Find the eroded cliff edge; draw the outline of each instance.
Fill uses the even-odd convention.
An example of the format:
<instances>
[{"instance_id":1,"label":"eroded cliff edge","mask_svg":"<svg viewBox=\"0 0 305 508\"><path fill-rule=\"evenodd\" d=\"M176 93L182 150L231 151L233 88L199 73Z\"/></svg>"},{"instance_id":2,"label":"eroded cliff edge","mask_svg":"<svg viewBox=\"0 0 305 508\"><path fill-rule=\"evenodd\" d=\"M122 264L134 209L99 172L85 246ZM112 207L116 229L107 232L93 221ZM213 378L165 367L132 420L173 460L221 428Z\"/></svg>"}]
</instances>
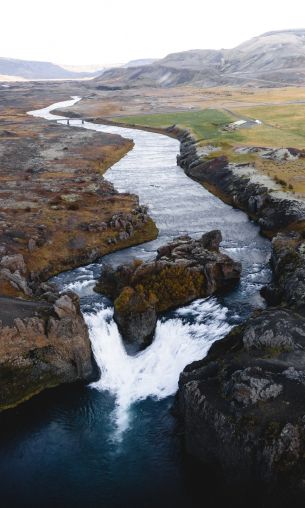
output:
<instances>
[{"instance_id":1,"label":"eroded cliff edge","mask_svg":"<svg viewBox=\"0 0 305 508\"><path fill-rule=\"evenodd\" d=\"M30 398L44 389L75 381L88 382L94 380L98 375L98 369L93 358L87 327L81 314L77 295L70 293L60 295L53 292L54 304L42 300L30 301L0 296L1 309L0 334L0 381L1 385L0 404L0 410L12 407ZM49 289L49 300L51 293Z\"/></svg>"},{"instance_id":2,"label":"eroded cliff edge","mask_svg":"<svg viewBox=\"0 0 305 508\"><path fill-rule=\"evenodd\" d=\"M180 154L177 158L177 162L185 171L188 176L200 183L225 202L244 211L247 215L258 223L263 234L271 238L280 231L293 230L303 231L305 225L305 201L297 198L290 192L280 192L280 186L270 180L263 178L251 163L241 164L230 163L229 159L224 155L217 157L213 156L214 147L208 146L202 149L199 144L190 133L174 126L166 130L180 140ZM304 157L304 151L290 148L280 150L274 149L266 149L258 147L243 147L244 153L255 151L264 157L277 158L282 157L282 162L291 157Z\"/></svg>"}]
</instances>

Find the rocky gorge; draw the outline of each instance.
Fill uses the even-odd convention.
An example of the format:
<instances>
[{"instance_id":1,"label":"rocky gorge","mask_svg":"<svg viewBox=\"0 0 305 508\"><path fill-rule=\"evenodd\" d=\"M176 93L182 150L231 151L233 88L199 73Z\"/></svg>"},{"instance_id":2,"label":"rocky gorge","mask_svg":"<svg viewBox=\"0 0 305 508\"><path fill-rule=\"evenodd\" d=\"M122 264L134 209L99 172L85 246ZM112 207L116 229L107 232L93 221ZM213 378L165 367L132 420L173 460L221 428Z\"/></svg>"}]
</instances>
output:
<instances>
[{"instance_id":1,"label":"rocky gorge","mask_svg":"<svg viewBox=\"0 0 305 508\"><path fill-rule=\"evenodd\" d=\"M275 275L274 284L262 292L274 307L259 312L211 347L209 354L204 360L189 365L181 375L177 403L187 451L204 461L220 462L229 480L239 470L268 482L283 480L292 487L302 485L303 460L302 399L302 373L303 323L301 297L294 298L294 290L298 287L297 295L302 295L302 285L296 285L302 280L303 242L301 233L284 233L274 238L272 262ZM30 301L18 307L19 319L6 320L5 303L2 307L5 337L11 337L3 358L14 358L13 366L4 363L4 373L20 367L20 374L9 396L5 395L7 406L16 404L15 394L20 391L25 399L41 389L76 380L89 381L97 378L98 370L88 351L88 333L80 315L77 297L69 292L61 295L43 282L49 276L67 268L90 262L100 255L140 241L148 229L147 239L154 237L156 230L143 207L130 195L114 192L113 187L100 179L110 195L128 203L123 212L116 208L100 220L95 214L103 209L96 206L90 220L78 222L71 228L71 215L83 216L77 209L78 193L69 180L67 201L58 195L50 210L63 216L70 216L70 222L65 231L68 241L68 253L54 252L60 259L56 269L49 259L42 272L30 270L27 261L34 254L43 260L39 234L26 238L22 259L15 249L3 249L1 263L3 285L9 283L10 291L19 291ZM138 332L142 345L150 340L155 327L156 315L198 298L214 294L224 287L230 288L239 280L240 265L218 251L221 238L219 230L193 239L184 236L160 247L156 260L135 262L120 269L104 269L104 275L99 284L100 290L115 300L115 317L126 338L131 338ZM272 216L268 228L263 230L273 237L282 221L264 205L257 220ZM77 243L77 237L102 239L103 249L86 251L85 243ZM226 180L225 167L217 179L212 171L219 164L217 160L204 161L215 179L215 191L217 182ZM286 225L301 229L302 217L289 211ZM241 199L235 187L236 203L248 207L251 191ZM249 183L244 177L239 184L240 194ZM49 236L56 228L46 235L46 248L50 250ZM186 138L187 148L193 150L193 142ZM81 211L87 203L85 199L79 203ZM77 182L79 192L85 182ZM230 184L226 193L230 200ZM23 382L26 373L29 384ZM285 205L280 211L285 215ZM75 258L75 250L81 254ZM99 196L100 188L94 190ZM18 344L18 353L13 347Z\"/></svg>"},{"instance_id":2,"label":"rocky gorge","mask_svg":"<svg viewBox=\"0 0 305 508\"><path fill-rule=\"evenodd\" d=\"M225 201L243 210L258 223L263 234L272 239L271 265L273 273L273 282L262 289L262 293L268 303L266 310L258 311L243 324L235 328L224 338L214 343L204 359L187 366L180 377L176 408L183 429L184 441L187 451L205 463L217 463L223 470L229 482L237 484L256 481L264 483L269 486L291 491L304 498L304 450L305 446L304 427L304 387L305 365L303 356L305 331L304 310L304 253L305 243L303 233L305 214L305 206L302 201L286 194L278 195L256 179L244 173L244 166L232 165L226 157L200 157L197 151L197 144L190 134L170 128L181 141L181 153L177 160L188 176L201 183ZM287 149L288 155L303 157L303 152Z\"/></svg>"}]
</instances>

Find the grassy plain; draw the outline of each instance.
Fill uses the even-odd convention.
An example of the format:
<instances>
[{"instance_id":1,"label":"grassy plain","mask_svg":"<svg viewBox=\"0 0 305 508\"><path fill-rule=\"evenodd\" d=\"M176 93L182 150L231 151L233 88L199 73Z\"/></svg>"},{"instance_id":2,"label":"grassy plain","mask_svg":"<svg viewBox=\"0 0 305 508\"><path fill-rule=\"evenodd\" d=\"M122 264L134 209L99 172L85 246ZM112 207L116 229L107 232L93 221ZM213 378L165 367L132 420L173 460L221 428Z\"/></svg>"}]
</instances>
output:
<instances>
[{"instance_id":1,"label":"grassy plain","mask_svg":"<svg viewBox=\"0 0 305 508\"><path fill-rule=\"evenodd\" d=\"M305 196L305 159L301 158L294 161L280 161L266 160L254 154L240 155L235 153L235 148L242 146L254 146L278 148L287 147L305 149L305 96L304 89L272 89L268 90L251 92L252 105L248 104L249 96L236 91L229 91L230 95L225 96L225 90L215 91L214 98L214 106L197 111L189 111L171 112L152 114L142 114L123 116L116 116L111 118L117 122L157 128L163 128L174 124L187 129L203 144L212 144L220 148L218 152L214 152L212 156L226 154L232 162L253 163L259 171L270 176L277 182L282 182L284 190L288 190ZM259 119L262 123L249 128L242 128L232 131L225 131L224 126L238 119ZM228 101L229 96L231 104L224 104L224 100ZM241 105L243 99L245 103Z\"/></svg>"}]
</instances>

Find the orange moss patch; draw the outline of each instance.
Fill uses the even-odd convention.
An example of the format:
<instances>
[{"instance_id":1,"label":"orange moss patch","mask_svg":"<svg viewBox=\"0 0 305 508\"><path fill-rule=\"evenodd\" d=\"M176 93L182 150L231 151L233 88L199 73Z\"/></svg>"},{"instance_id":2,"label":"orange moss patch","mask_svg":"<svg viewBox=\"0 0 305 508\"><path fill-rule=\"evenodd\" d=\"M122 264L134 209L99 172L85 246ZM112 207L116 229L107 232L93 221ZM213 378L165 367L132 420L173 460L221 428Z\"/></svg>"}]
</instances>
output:
<instances>
[{"instance_id":1,"label":"orange moss patch","mask_svg":"<svg viewBox=\"0 0 305 508\"><path fill-rule=\"evenodd\" d=\"M11 108L4 117L0 115L3 125L0 129L12 129L16 135L1 137L0 158L0 176L2 192L0 189L0 245L5 247L8 254L22 253L29 273L45 279L62 271L90 262L107 253L156 238L158 231L152 220L139 225L131 236L120 240L118 232L109 227L96 231L86 226L97 221L106 223L118 212L131 213L138 205L137 196L121 193L116 193L111 185L100 176L132 148L133 142L116 135L92 132L84 129L76 129L20 114L18 109ZM24 296L9 284L3 283L0 289L0 294L12 296ZM24 109L35 109L53 102L51 97L37 104L29 104L26 97Z\"/></svg>"},{"instance_id":2,"label":"orange moss patch","mask_svg":"<svg viewBox=\"0 0 305 508\"><path fill-rule=\"evenodd\" d=\"M133 312L140 313L144 312L150 308L154 307L158 303L158 298L154 292L150 291L146 291L143 285L138 285L134 288L130 287L124 287L118 298L115 300L114 305L117 312L122 313L128 313Z\"/></svg>"},{"instance_id":3,"label":"orange moss patch","mask_svg":"<svg viewBox=\"0 0 305 508\"><path fill-rule=\"evenodd\" d=\"M152 273L143 278L142 283L146 290L157 296L156 311L161 312L170 308L174 305L177 306L182 304L191 299L196 298L203 293L205 281L204 275L202 273L188 269L182 266L173 266L164 268L158 273Z\"/></svg>"}]
</instances>

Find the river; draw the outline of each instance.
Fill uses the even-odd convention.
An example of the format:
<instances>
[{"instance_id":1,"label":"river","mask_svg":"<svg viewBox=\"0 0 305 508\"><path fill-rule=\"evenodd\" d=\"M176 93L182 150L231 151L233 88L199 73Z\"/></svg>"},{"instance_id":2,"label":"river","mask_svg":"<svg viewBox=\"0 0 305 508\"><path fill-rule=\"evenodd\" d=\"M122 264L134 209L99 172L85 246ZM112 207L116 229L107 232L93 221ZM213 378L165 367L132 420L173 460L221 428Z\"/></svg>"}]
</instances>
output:
<instances>
[{"instance_id":1,"label":"river","mask_svg":"<svg viewBox=\"0 0 305 508\"><path fill-rule=\"evenodd\" d=\"M223 203L200 185L188 178L176 163L176 156L179 151L179 142L164 135L120 127L101 125L72 119L68 128L81 128L117 134L134 139L134 148L105 174L118 190L137 194L141 204L149 205L149 211L160 231L158 240L106 256L100 262L59 275L54 279L62 289L72 289L80 294L82 311L89 328L94 355L101 370L101 378L89 387L64 387L39 396L5 416L6 429L1 430L0 475L4 499L13 506L16 499L22 499L25 506L101 506L109 508L120 506L198 506L193 494L195 489L194 464L184 456L176 423L171 411L180 373L187 364L204 356L212 342L224 336L234 324L241 322L256 308L265 306L258 290L270 280L270 242L260 236L258 227L243 213ZM226 296L202 299L167 315L159 320L155 338L151 346L140 352L124 344L112 317L112 306L106 298L93 292L94 281L99 275L105 263L117 264L136 257L147 259L153 256L158 246L179 235L186 233L196 237L212 229L221 229L223 236L222 249L243 265L243 271L240 285ZM71 106L80 99L75 97L29 114L67 124L67 119L52 114L53 109ZM215 501L215 477L207 470L199 483L206 496L206 506Z\"/></svg>"}]
</instances>

